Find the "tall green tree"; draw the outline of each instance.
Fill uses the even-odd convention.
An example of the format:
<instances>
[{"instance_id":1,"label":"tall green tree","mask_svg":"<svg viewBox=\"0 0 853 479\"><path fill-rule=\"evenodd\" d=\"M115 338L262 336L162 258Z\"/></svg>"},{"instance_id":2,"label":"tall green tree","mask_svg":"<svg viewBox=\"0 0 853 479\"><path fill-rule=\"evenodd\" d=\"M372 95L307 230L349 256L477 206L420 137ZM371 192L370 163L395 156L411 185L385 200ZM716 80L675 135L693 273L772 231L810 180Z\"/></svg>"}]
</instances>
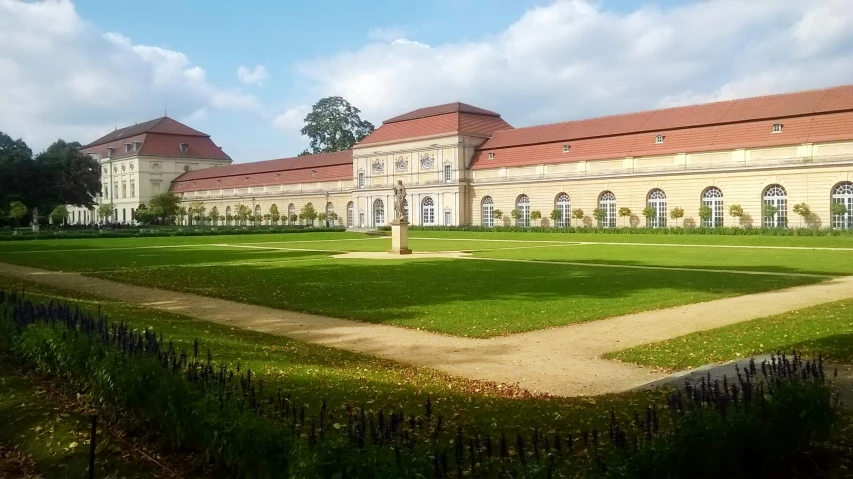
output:
<instances>
[{"instance_id":1,"label":"tall green tree","mask_svg":"<svg viewBox=\"0 0 853 479\"><path fill-rule=\"evenodd\" d=\"M153 196L148 204L148 210L153 217L158 219L162 223L171 223L179 213L180 207L180 198L176 195L170 192L166 192Z\"/></svg>"},{"instance_id":2,"label":"tall green tree","mask_svg":"<svg viewBox=\"0 0 853 479\"><path fill-rule=\"evenodd\" d=\"M312 111L304 118L305 126L301 129L301 133L310 138L310 150L305 150L301 155L345 151L374 131L374 125L369 122L360 118L360 110L353 106L342 97L333 96L322 99L312 106Z\"/></svg>"},{"instance_id":3,"label":"tall green tree","mask_svg":"<svg viewBox=\"0 0 853 479\"><path fill-rule=\"evenodd\" d=\"M95 203L94 197L101 189L100 165L98 161L79 151L81 146L78 142L67 142L60 139L53 143L43 152L36 156L35 160L39 174L39 180L36 184L39 191L40 200L39 204L44 207L52 208L59 204L68 204L81 207L90 208L94 207Z\"/></svg>"},{"instance_id":4,"label":"tall green tree","mask_svg":"<svg viewBox=\"0 0 853 479\"><path fill-rule=\"evenodd\" d=\"M20 226L20 220L26 215L28 210L27 206L23 203L19 201L14 201L9 204L8 213L9 217L15 221L16 226Z\"/></svg>"},{"instance_id":5,"label":"tall green tree","mask_svg":"<svg viewBox=\"0 0 853 479\"><path fill-rule=\"evenodd\" d=\"M32 192L27 190L28 185L33 184L38 177L36 165L32 158L32 151L22 139L15 140L5 133L0 132L0 204L6 205L12 201L22 201L29 204L35 204Z\"/></svg>"}]
</instances>

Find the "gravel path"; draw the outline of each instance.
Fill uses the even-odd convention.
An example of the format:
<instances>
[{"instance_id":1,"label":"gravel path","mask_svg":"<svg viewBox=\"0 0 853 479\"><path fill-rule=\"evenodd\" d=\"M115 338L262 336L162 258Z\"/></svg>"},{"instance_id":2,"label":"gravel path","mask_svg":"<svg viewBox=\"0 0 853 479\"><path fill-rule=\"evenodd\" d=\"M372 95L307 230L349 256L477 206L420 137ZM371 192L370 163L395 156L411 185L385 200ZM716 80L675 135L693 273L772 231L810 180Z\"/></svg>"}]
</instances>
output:
<instances>
[{"instance_id":1,"label":"gravel path","mask_svg":"<svg viewBox=\"0 0 853 479\"><path fill-rule=\"evenodd\" d=\"M202 320L269 333L443 371L454 375L503 383L516 383L529 390L567 396L588 395L625 391L663 378L664 374L637 366L599 359L604 353L828 302L853 298L853 277L837 278L821 283L628 315L584 323L490 339L461 338L390 326L331 318L233 302L196 295L136 286L70 273L54 272L0 263L0 274L29 280L73 291L78 291L161 310L171 311Z\"/></svg>"}]
</instances>

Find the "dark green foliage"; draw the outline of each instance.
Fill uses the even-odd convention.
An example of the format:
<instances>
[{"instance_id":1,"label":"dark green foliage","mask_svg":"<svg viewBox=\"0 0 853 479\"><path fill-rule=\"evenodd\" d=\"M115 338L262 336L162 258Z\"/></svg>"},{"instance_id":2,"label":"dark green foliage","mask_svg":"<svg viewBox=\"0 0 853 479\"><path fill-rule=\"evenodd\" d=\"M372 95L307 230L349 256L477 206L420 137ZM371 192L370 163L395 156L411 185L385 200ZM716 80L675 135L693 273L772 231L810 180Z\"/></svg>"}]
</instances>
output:
<instances>
[{"instance_id":1,"label":"dark green foliage","mask_svg":"<svg viewBox=\"0 0 853 479\"><path fill-rule=\"evenodd\" d=\"M300 156L311 154L336 152L348 149L374 131L374 126L369 122L360 118L360 110L354 107L342 97L333 96L324 98L313 105L312 110L305 118L305 126L301 129L301 133L309 138L311 151L306 150Z\"/></svg>"},{"instance_id":2,"label":"dark green foliage","mask_svg":"<svg viewBox=\"0 0 853 479\"><path fill-rule=\"evenodd\" d=\"M77 239L100 238L136 238L159 237L209 236L254 234L303 233L320 231L327 232L345 232L346 228L324 228L320 230L298 226L274 226L259 228L172 228L140 229L130 228L114 230L68 229L43 230L38 233L23 232L16 235L0 234L0 241L36 240L41 239Z\"/></svg>"}]
</instances>

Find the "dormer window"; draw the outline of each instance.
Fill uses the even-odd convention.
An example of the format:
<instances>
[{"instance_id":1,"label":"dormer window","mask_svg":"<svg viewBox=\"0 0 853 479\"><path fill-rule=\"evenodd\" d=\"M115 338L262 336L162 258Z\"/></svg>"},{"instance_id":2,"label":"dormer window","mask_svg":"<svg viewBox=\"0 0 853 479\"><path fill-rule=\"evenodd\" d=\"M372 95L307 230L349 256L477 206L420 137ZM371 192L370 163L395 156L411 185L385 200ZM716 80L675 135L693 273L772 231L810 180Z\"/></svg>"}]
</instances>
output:
<instances>
[{"instance_id":1,"label":"dormer window","mask_svg":"<svg viewBox=\"0 0 853 479\"><path fill-rule=\"evenodd\" d=\"M658 144L663 144L664 142L664 135L657 135L655 139L655 143Z\"/></svg>"},{"instance_id":2,"label":"dormer window","mask_svg":"<svg viewBox=\"0 0 853 479\"><path fill-rule=\"evenodd\" d=\"M132 143L132 147L134 152L138 151L141 147L141 142L137 141L135 141Z\"/></svg>"},{"instance_id":3,"label":"dormer window","mask_svg":"<svg viewBox=\"0 0 853 479\"><path fill-rule=\"evenodd\" d=\"M495 157L495 153L488 153L488 157L486 157L490 160L494 159Z\"/></svg>"},{"instance_id":4,"label":"dormer window","mask_svg":"<svg viewBox=\"0 0 853 479\"><path fill-rule=\"evenodd\" d=\"M778 133L782 132L783 128L783 124L779 123L775 123L777 124L773 124L772 131L772 133Z\"/></svg>"},{"instance_id":5,"label":"dormer window","mask_svg":"<svg viewBox=\"0 0 853 479\"><path fill-rule=\"evenodd\" d=\"M189 148L189 145L186 143L180 143L179 146L180 152L183 153L187 153Z\"/></svg>"},{"instance_id":6,"label":"dormer window","mask_svg":"<svg viewBox=\"0 0 853 479\"><path fill-rule=\"evenodd\" d=\"M312 176L316 175L316 170L312 170L311 172Z\"/></svg>"},{"instance_id":7,"label":"dormer window","mask_svg":"<svg viewBox=\"0 0 853 479\"><path fill-rule=\"evenodd\" d=\"M115 148L113 147L108 147L107 150L107 155L108 157L112 157L115 151Z\"/></svg>"},{"instance_id":8,"label":"dormer window","mask_svg":"<svg viewBox=\"0 0 853 479\"><path fill-rule=\"evenodd\" d=\"M570 145L566 144L564 144L562 148L562 152L564 153L568 153L570 150Z\"/></svg>"},{"instance_id":9,"label":"dormer window","mask_svg":"<svg viewBox=\"0 0 853 479\"><path fill-rule=\"evenodd\" d=\"M131 143L125 143L124 146L125 147L124 152L127 153L131 151L132 145Z\"/></svg>"}]
</instances>

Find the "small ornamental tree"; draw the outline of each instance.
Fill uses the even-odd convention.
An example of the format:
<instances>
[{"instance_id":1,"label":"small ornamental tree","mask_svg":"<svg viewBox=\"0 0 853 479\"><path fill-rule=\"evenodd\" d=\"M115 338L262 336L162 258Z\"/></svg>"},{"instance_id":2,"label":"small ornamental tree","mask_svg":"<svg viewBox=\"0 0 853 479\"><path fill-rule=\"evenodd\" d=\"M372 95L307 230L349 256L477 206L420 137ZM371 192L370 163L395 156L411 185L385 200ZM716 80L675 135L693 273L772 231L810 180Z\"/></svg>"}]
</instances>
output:
<instances>
[{"instance_id":1,"label":"small ornamental tree","mask_svg":"<svg viewBox=\"0 0 853 479\"><path fill-rule=\"evenodd\" d=\"M339 219L339 215L334 211L328 214L328 218L330 223L330 226L333 227L335 226L338 219Z\"/></svg>"},{"instance_id":2,"label":"small ornamental tree","mask_svg":"<svg viewBox=\"0 0 853 479\"><path fill-rule=\"evenodd\" d=\"M551 211L550 216L553 226L557 226L558 222L561 218L561 214L560 210L555 209ZM564 227L567 225L563 225Z\"/></svg>"},{"instance_id":3,"label":"small ornamental tree","mask_svg":"<svg viewBox=\"0 0 853 479\"><path fill-rule=\"evenodd\" d=\"M578 221L582 221L584 217L584 211L581 209L574 209L571 214L572 218L578 220Z\"/></svg>"},{"instance_id":4,"label":"small ornamental tree","mask_svg":"<svg viewBox=\"0 0 853 479\"><path fill-rule=\"evenodd\" d=\"M231 226L234 220L234 216L230 213L227 213L225 216L226 225L229 226Z\"/></svg>"},{"instance_id":5,"label":"small ornamental tree","mask_svg":"<svg viewBox=\"0 0 853 479\"><path fill-rule=\"evenodd\" d=\"M542 215L541 211L537 210L535 210L531 212L531 219L535 221L537 221L541 220L542 216Z\"/></svg>"},{"instance_id":6,"label":"small ornamental tree","mask_svg":"<svg viewBox=\"0 0 853 479\"><path fill-rule=\"evenodd\" d=\"M494 209L492 213L494 218L497 220L501 220L503 218L503 214L502 210L498 209Z\"/></svg>"},{"instance_id":7,"label":"small ornamental tree","mask_svg":"<svg viewBox=\"0 0 853 479\"><path fill-rule=\"evenodd\" d=\"M800 225L802 226L804 221L807 225L807 223L812 214L809 206L805 203L795 204L793 208L794 213L795 213L801 217Z\"/></svg>"},{"instance_id":8,"label":"small ornamental tree","mask_svg":"<svg viewBox=\"0 0 853 479\"><path fill-rule=\"evenodd\" d=\"M593 217L597 220L599 227L604 227L603 222L606 216L606 212L605 209L601 208L597 208L593 210Z\"/></svg>"},{"instance_id":9,"label":"small ornamental tree","mask_svg":"<svg viewBox=\"0 0 853 479\"><path fill-rule=\"evenodd\" d=\"M317 219L321 222L320 223L325 225L328 217L327 213L323 212L322 212L317 215Z\"/></svg>"},{"instance_id":10,"label":"small ornamental tree","mask_svg":"<svg viewBox=\"0 0 853 479\"><path fill-rule=\"evenodd\" d=\"M98 206L97 210L98 216L104 220L105 223L111 221L114 214L115 208L113 204L109 203L105 203Z\"/></svg>"},{"instance_id":11,"label":"small ornamental tree","mask_svg":"<svg viewBox=\"0 0 853 479\"><path fill-rule=\"evenodd\" d=\"M23 202L19 201L14 201L9 204L9 210L8 217L15 221L16 226L20 226L19 223L22 218L26 215L28 210L26 206Z\"/></svg>"},{"instance_id":12,"label":"small ornamental tree","mask_svg":"<svg viewBox=\"0 0 853 479\"><path fill-rule=\"evenodd\" d=\"M511 218L515 221L515 225L518 226L519 210L517 209L513 209L510 214Z\"/></svg>"},{"instance_id":13,"label":"small ornamental tree","mask_svg":"<svg viewBox=\"0 0 853 479\"><path fill-rule=\"evenodd\" d=\"M251 214L250 208L248 206L238 203L234 209L235 212L234 217L240 225L245 225L249 218Z\"/></svg>"},{"instance_id":14,"label":"small ornamental tree","mask_svg":"<svg viewBox=\"0 0 853 479\"><path fill-rule=\"evenodd\" d=\"M270 219L273 225L277 225L281 217L280 213L278 209L277 205L273 204L270 208Z\"/></svg>"},{"instance_id":15,"label":"small ornamental tree","mask_svg":"<svg viewBox=\"0 0 853 479\"><path fill-rule=\"evenodd\" d=\"M181 206L178 211L178 225L183 225L184 223L184 218L187 214L187 208L183 206Z\"/></svg>"},{"instance_id":16,"label":"small ornamental tree","mask_svg":"<svg viewBox=\"0 0 853 479\"><path fill-rule=\"evenodd\" d=\"M642 211L643 216L646 218L647 222L647 226L651 225L652 221L657 215L657 210L655 207L651 206L646 206Z\"/></svg>"},{"instance_id":17,"label":"small ornamental tree","mask_svg":"<svg viewBox=\"0 0 853 479\"><path fill-rule=\"evenodd\" d=\"M741 205L737 204L736 204L729 206L729 212L730 216L737 218L742 218L744 215L744 211Z\"/></svg>"},{"instance_id":18,"label":"small ornamental tree","mask_svg":"<svg viewBox=\"0 0 853 479\"><path fill-rule=\"evenodd\" d=\"M220 215L217 207L213 206L209 212L208 215L208 220L211 225L218 226L218 223L220 219Z\"/></svg>"},{"instance_id":19,"label":"small ornamental tree","mask_svg":"<svg viewBox=\"0 0 853 479\"><path fill-rule=\"evenodd\" d=\"M188 224L192 225L194 220L200 224L202 220L204 212L207 210L203 202L199 201L195 201L187 204L186 210L188 214L189 220Z\"/></svg>"},{"instance_id":20,"label":"small ornamental tree","mask_svg":"<svg viewBox=\"0 0 853 479\"><path fill-rule=\"evenodd\" d=\"M67 205L57 205L49 215L53 223L60 224L67 218L68 214Z\"/></svg>"},{"instance_id":21,"label":"small ornamental tree","mask_svg":"<svg viewBox=\"0 0 853 479\"><path fill-rule=\"evenodd\" d=\"M271 214L268 213L263 216L264 220L269 224L271 224Z\"/></svg>"},{"instance_id":22,"label":"small ornamental tree","mask_svg":"<svg viewBox=\"0 0 853 479\"><path fill-rule=\"evenodd\" d=\"M618 213L621 219L622 218L628 218L632 215L632 211L627 207L623 207L619 209ZM623 226L626 220L623 220Z\"/></svg>"},{"instance_id":23,"label":"small ornamental tree","mask_svg":"<svg viewBox=\"0 0 853 479\"><path fill-rule=\"evenodd\" d=\"M297 214L293 213L295 214L291 214L289 218L290 222L295 225L299 218Z\"/></svg>"},{"instance_id":24,"label":"small ornamental tree","mask_svg":"<svg viewBox=\"0 0 853 479\"><path fill-rule=\"evenodd\" d=\"M779 208L771 204L765 204L762 208L762 216L769 221L766 223L771 223L774 218L778 212ZM773 226L779 226L774 224Z\"/></svg>"},{"instance_id":25,"label":"small ornamental tree","mask_svg":"<svg viewBox=\"0 0 853 479\"><path fill-rule=\"evenodd\" d=\"M833 202L830 207L830 211L832 215L839 216L847 214L849 211L845 204L838 202Z\"/></svg>"},{"instance_id":26,"label":"small ornamental tree","mask_svg":"<svg viewBox=\"0 0 853 479\"><path fill-rule=\"evenodd\" d=\"M683 208L677 207L673 208L670 212L670 217L674 220L679 220L683 218L684 216L684 212Z\"/></svg>"},{"instance_id":27,"label":"small ornamental tree","mask_svg":"<svg viewBox=\"0 0 853 479\"><path fill-rule=\"evenodd\" d=\"M313 226L314 220L318 218L318 213L314 207L312 203L308 203L301 209L300 213L301 219L306 220L307 224Z\"/></svg>"},{"instance_id":28,"label":"small ornamental tree","mask_svg":"<svg viewBox=\"0 0 853 479\"><path fill-rule=\"evenodd\" d=\"M703 222L703 226L712 226L710 221L713 215L713 211L711 207L706 205L704 205L699 208L698 215Z\"/></svg>"}]
</instances>

